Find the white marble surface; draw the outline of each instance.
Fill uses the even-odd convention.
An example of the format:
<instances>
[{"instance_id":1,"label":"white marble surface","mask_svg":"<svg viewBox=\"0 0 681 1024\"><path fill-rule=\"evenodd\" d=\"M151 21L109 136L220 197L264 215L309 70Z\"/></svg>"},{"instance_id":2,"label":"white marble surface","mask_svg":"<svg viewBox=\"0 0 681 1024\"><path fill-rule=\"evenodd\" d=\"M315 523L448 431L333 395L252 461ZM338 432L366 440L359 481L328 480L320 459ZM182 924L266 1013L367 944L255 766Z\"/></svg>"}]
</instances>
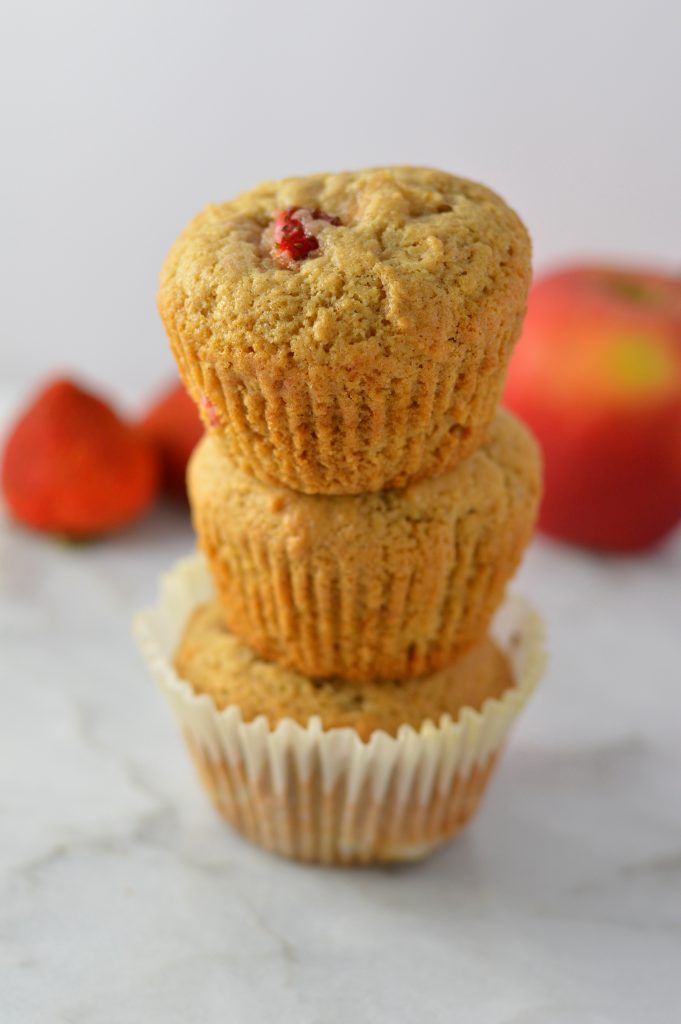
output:
<instances>
[{"instance_id":1,"label":"white marble surface","mask_svg":"<svg viewBox=\"0 0 681 1024\"><path fill-rule=\"evenodd\" d=\"M63 547L3 524L0 537L2 710L0 714L0 1020L5 1024L173 1024L263 1021L290 1024L424 1021L451 1024L668 1024L679 1019L681 1000L681 536L646 558L607 560L536 541L521 573L522 585L544 612L550 628L551 666L543 685L519 724L479 819L459 840L421 865L385 870L321 870L282 861L248 845L219 821L202 795L170 716L143 669L130 635L130 617L154 595L156 575L193 544L185 515L165 510L119 539L90 547Z\"/></svg>"}]
</instances>

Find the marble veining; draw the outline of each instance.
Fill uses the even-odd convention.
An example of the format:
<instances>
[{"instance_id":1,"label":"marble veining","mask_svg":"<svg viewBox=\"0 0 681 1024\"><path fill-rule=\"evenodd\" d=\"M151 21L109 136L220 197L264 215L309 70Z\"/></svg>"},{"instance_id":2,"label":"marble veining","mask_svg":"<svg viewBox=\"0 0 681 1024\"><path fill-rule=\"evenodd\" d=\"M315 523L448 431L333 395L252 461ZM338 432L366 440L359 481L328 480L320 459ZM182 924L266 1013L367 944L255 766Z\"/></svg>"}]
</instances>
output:
<instances>
[{"instance_id":1,"label":"marble veining","mask_svg":"<svg viewBox=\"0 0 681 1024\"><path fill-rule=\"evenodd\" d=\"M169 714L148 678L130 636L131 614L154 596L157 574L193 546L186 512L165 509L122 537L92 547L67 547L0 525L0 610L2 701L0 720L0 1018L3 1024L171 1024L266 1021L288 1024L345 1024L350 1021L488 1024L670 1024L681 1014L681 673L681 536L645 558L607 559L536 540L529 552L518 583L548 618L551 659L547 677L519 723L480 817L460 839L419 866L326 871L279 860L247 844L219 821L201 793Z\"/></svg>"}]
</instances>

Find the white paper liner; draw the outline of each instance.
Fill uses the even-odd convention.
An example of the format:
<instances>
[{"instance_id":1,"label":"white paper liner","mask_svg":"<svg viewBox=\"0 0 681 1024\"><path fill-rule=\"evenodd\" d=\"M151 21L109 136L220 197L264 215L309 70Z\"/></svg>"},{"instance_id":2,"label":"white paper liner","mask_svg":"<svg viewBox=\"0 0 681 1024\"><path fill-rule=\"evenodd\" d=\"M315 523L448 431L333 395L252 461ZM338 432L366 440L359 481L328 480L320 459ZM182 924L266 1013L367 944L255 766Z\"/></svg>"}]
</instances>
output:
<instances>
[{"instance_id":1,"label":"white paper liner","mask_svg":"<svg viewBox=\"0 0 681 1024\"><path fill-rule=\"evenodd\" d=\"M189 614L197 604L214 598L213 586L201 554L180 560L162 579L158 604L138 614L134 632L156 682L171 704L209 794L222 814L249 838L280 854L329 864L411 859L425 855L463 826L474 813L512 723L536 687L545 663L543 625L526 600L516 595L508 597L494 618L491 633L509 660L515 683L500 699L488 699L480 711L464 708L457 721L444 714L437 725L426 720L418 731L405 723L394 737L377 730L366 742L351 728L323 729L319 717L311 717L306 728L288 718L271 727L264 715L245 723L237 706L218 710L209 695L198 695L174 670L172 661Z\"/></svg>"}]
</instances>

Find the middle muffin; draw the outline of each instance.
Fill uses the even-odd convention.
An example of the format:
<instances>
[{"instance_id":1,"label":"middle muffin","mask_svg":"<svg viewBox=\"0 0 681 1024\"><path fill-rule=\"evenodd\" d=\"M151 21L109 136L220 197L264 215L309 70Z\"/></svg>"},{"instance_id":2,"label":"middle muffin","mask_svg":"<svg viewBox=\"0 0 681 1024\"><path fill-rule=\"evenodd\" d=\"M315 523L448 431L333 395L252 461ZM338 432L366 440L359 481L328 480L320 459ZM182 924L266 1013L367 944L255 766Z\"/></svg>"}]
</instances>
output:
<instances>
[{"instance_id":1,"label":"middle muffin","mask_svg":"<svg viewBox=\"0 0 681 1024\"><path fill-rule=\"evenodd\" d=\"M540 489L540 456L530 433L508 413L498 413L486 443L449 473L411 484L404 489L345 496L308 495L264 484L236 468L218 437L207 435L194 452L187 475L195 528L209 564L228 628L264 657L310 676L363 680L404 678L429 673L451 662L457 653L480 638L503 596L506 583L515 570L534 525Z\"/></svg>"}]
</instances>

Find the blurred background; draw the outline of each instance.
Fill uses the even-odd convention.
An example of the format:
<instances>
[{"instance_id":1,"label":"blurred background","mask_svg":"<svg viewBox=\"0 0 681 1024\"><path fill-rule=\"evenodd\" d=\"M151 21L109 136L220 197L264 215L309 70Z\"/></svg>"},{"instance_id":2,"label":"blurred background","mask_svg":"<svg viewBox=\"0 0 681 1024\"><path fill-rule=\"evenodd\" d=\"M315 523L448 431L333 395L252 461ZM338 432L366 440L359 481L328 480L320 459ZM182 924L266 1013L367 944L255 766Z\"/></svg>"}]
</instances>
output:
<instances>
[{"instance_id":1,"label":"blurred background","mask_svg":"<svg viewBox=\"0 0 681 1024\"><path fill-rule=\"evenodd\" d=\"M1 271L3 284L0 378L21 390L52 371L74 372L134 409L174 372L154 304L157 274L167 248L186 221L207 202L224 199L266 177L398 162L432 164L489 183L517 208L532 232L538 269L568 258L615 258L673 268L681 263L680 5L656 0L640 3L593 0L559 4L529 0L478 2L347 0L344 4L195 2L4 2L0 38L3 122Z\"/></svg>"}]
</instances>

